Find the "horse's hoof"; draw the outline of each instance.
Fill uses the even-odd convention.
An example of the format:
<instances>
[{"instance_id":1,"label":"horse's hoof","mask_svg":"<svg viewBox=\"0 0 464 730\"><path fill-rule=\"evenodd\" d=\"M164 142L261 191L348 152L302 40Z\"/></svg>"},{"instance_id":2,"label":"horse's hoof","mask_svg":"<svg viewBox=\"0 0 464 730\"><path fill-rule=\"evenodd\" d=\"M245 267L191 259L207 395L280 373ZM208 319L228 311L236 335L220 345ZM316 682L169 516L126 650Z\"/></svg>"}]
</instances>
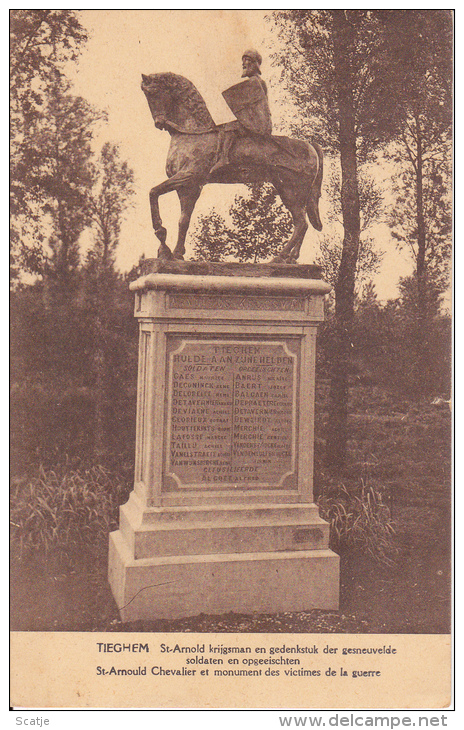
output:
<instances>
[{"instance_id":1,"label":"horse's hoof","mask_svg":"<svg viewBox=\"0 0 464 730\"><path fill-rule=\"evenodd\" d=\"M176 251L174 251L173 254L173 259L178 260L184 261L184 255L180 253L176 253Z\"/></svg>"},{"instance_id":2,"label":"horse's hoof","mask_svg":"<svg viewBox=\"0 0 464 730\"><path fill-rule=\"evenodd\" d=\"M279 255L276 255L271 261L271 263L285 263L287 262L285 258L283 256Z\"/></svg>"},{"instance_id":3,"label":"horse's hoof","mask_svg":"<svg viewBox=\"0 0 464 730\"><path fill-rule=\"evenodd\" d=\"M171 251L167 245L163 244L158 248L157 258L163 260L171 260L173 259L173 255Z\"/></svg>"}]
</instances>

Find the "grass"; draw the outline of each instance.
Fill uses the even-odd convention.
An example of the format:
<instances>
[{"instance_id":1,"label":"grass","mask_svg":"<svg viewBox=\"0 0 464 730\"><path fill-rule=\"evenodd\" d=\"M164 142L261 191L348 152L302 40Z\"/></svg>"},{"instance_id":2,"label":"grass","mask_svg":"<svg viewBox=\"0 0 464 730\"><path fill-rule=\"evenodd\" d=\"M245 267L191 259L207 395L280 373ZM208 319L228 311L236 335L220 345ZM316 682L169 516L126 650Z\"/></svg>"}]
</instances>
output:
<instances>
[{"instance_id":1,"label":"grass","mask_svg":"<svg viewBox=\"0 0 464 730\"><path fill-rule=\"evenodd\" d=\"M126 495L124 488L110 472L100 465L83 471L69 470L62 467L59 471L39 469L37 477L15 479L12 484L10 516L11 522L11 542L14 554L19 561L35 561L40 560L50 563L52 558L57 567L73 567L77 564L100 558L107 546L108 532L117 528L118 506Z\"/></svg>"},{"instance_id":2,"label":"grass","mask_svg":"<svg viewBox=\"0 0 464 730\"><path fill-rule=\"evenodd\" d=\"M339 554L359 554L364 552L378 563L393 566L398 552L395 542L395 530L388 506L384 502L380 490L361 478L359 485L352 486L348 489L343 483L332 485L326 489L318 501L321 517L330 523L331 548Z\"/></svg>"}]
</instances>

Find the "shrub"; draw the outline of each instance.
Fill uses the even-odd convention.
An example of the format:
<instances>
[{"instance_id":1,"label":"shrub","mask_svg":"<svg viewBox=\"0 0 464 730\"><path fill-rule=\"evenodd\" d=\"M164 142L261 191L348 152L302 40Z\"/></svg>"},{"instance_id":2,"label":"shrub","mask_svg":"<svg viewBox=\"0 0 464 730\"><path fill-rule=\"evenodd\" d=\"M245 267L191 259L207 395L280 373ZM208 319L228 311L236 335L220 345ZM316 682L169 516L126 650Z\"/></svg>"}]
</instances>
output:
<instances>
[{"instance_id":1,"label":"shrub","mask_svg":"<svg viewBox=\"0 0 464 730\"><path fill-rule=\"evenodd\" d=\"M377 562L390 566L394 565L396 556L398 551L395 545L394 538L395 531L389 508L384 504L381 492L362 478L360 484L349 491L344 484L332 485L318 500L321 516L329 522L331 527L331 546L335 551L350 553L366 553Z\"/></svg>"},{"instance_id":2,"label":"shrub","mask_svg":"<svg viewBox=\"0 0 464 730\"><path fill-rule=\"evenodd\" d=\"M71 471L64 469L60 472L46 471L41 467L37 477L15 479L12 486L11 499L12 551L16 558L55 563L59 565L72 565L97 559L108 552L108 532L117 528L118 505L126 501L129 490L100 465L83 471Z\"/></svg>"}]
</instances>

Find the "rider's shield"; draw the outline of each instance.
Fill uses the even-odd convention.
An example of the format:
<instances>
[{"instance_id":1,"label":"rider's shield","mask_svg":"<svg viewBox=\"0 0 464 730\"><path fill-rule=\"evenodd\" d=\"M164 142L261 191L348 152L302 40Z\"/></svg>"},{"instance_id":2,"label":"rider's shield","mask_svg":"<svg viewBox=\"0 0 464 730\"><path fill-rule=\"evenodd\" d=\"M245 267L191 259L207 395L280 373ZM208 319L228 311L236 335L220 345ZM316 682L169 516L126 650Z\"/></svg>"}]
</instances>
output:
<instances>
[{"instance_id":1,"label":"rider's shield","mask_svg":"<svg viewBox=\"0 0 464 730\"><path fill-rule=\"evenodd\" d=\"M254 76L242 82L231 87L223 92L223 96L229 107L242 125L251 131L256 133L270 135L272 130L272 125L267 96L264 90L263 85L258 77Z\"/></svg>"}]
</instances>

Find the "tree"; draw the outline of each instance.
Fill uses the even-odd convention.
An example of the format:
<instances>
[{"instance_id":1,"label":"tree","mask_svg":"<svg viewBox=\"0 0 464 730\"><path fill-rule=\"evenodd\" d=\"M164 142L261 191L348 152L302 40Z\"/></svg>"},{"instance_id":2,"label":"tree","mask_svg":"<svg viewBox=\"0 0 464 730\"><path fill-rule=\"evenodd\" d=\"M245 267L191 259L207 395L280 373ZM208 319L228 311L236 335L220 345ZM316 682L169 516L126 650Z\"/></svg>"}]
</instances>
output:
<instances>
[{"instance_id":1,"label":"tree","mask_svg":"<svg viewBox=\"0 0 464 730\"><path fill-rule=\"evenodd\" d=\"M433 387L433 381L426 375L433 372L430 362L432 355L429 335L433 318L438 315L435 305L436 297L449 287L452 224L451 207L452 111L452 17L450 11L442 10L383 11L386 30L385 37L389 53L393 52L398 59L398 66L391 78L390 92L398 99L392 113L382 121L387 129L393 124L399 129L397 139L390 149L390 157L398 168L394 181L395 204L390 216L393 234L399 245L410 250L415 266L415 273L408 286L417 288L416 296L409 298L415 317L414 336L411 343L415 357L411 365L415 379L424 393Z\"/></svg>"},{"instance_id":2,"label":"tree","mask_svg":"<svg viewBox=\"0 0 464 730\"><path fill-rule=\"evenodd\" d=\"M332 235L324 235L320 241L320 253L315 259L315 263L323 269L324 273L324 279L335 288L339 273L340 264L342 253L342 240L336 238ZM360 241L360 247L357 262L355 276L356 281L355 292L356 296L371 279L371 277L379 271L381 256L373 247L373 239L368 237Z\"/></svg>"},{"instance_id":3,"label":"tree","mask_svg":"<svg viewBox=\"0 0 464 730\"><path fill-rule=\"evenodd\" d=\"M347 431L348 376L354 315L356 269L360 249L361 211L359 176L362 165L374 162L376 153L393 140L407 139L408 129L415 140L415 150L408 144L410 157L416 166L416 188L418 271L423 271L423 235L424 228L422 152L425 140L424 131L427 112L435 117L429 128L435 145L442 144L450 115L446 92L451 77L450 54L450 14L444 23L444 11L290 10L273 13L274 22L283 44L282 51L275 55L275 61L282 69L281 75L302 114L302 122L295 126L309 138L313 137L328 151L340 157L341 173L341 204L344 234L341 259L335 290L335 326L338 349L334 358L331 384L329 430L327 449L332 466L341 467L345 459ZM429 95L436 100L432 103L423 104L418 115L417 96L429 99ZM420 273L417 282L422 286Z\"/></svg>"},{"instance_id":4,"label":"tree","mask_svg":"<svg viewBox=\"0 0 464 730\"><path fill-rule=\"evenodd\" d=\"M64 87L64 65L70 61L76 61L87 36L78 19L76 12L71 10L15 10L10 10L10 151L10 189L12 272L14 278L23 270L35 273L41 272L44 258L43 246L46 236L43 229L44 207L47 202L36 175L30 174L29 166L33 160L37 160L37 134L43 126L44 115L53 89Z\"/></svg>"},{"instance_id":5,"label":"tree","mask_svg":"<svg viewBox=\"0 0 464 730\"><path fill-rule=\"evenodd\" d=\"M11 42L10 71L12 110L15 116L20 114L24 116L23 122L27 123L29 116L42 106L44 98L50 85L54 83L56 74L62 75L63 64L70 61L76 61L83 45L87 40L87 35L80 23L75 10L27 10L11 9L10 14L10 38Z\"/></svg>"},{"instance_id":6,"label":"tree","mask_svg":"<svg viewBox=\"0 0 464 730\"><path fill-rule=\"evenodd\" d=\"M121 225L125 211L132 204L131 199L134 193L134 174L126 161L121 160L119 146L108 142L103 145L99 158L92 168L93 188L88 197L88 204L90 215L90 222L93 228L94 236L94 245L88 255L88 264L92 263L102 272L112 268L114 263L114 254L120 238Z\"/></svg>"},{"instance_id":7,"label":"tree","mask_svg":"<svg viewBox=\"0 0 464 730\"><path fill-rule=\"evenodd\" d=\"M395 197L395 202L390 214L389 222L392 228L392 234L401 249L408 249L414 262L417 277L423 284L420 288L420 296L426 310L426 279L433 281L435 286L443 293L449 286L452 226L450 158L440 159L426 155L422 162L421 210L418 214L416 169L414 165L402 162L402 170L393 178L393 190ZM451 154L449 150L441 148L440 155Z\"/></svg>"},{"instance_id":8,"label":"tree","mask_svg":"<svg viewBox=\"0 0 464 730\"><path fill-rule=\"evenodd\" d=\"M93 189L89 192L86 204L94 238L93 245L87 254L84 270L84 290L89 322L89 338L91 342L91 368L94 378L94 448L97 455L101 455L105 450L108 434L107 421L115 383L118 367L111 367L121 350L119 331L125 312L125 297L121 297L121 289L124 285L114 267L116 249L119 243L123 215L132 203L134 174L126 161L121 160L118 145L105 143L97 161L92 167ZM124 306L121 312L121 300Z\"/></svg>"},{"instance_id":9,"label":"tree","mask_svg":"<svg viewBox=\"0 0 464 730\"><path fill-rule=\"evenodd\" d=\"M277 33L284 43L282 52L275 55L275 62L282 67L282 77L305 118L302 131L316 138L323 148L339 155L341 170L340 198L343 226L343 242L335 290L335 333L336 351L334 355L331 382L329 427L327 445L328 458L332 467L341 468L346 458L348 391L348 376L354 315L355 285L361 230L359 167L377 142L370 125L377 112L370 90L378 70L372 61L380 42L378 19L374 11L326 10L290 10L273 13Z\"/></svg>"},{"instance_id":10,"label":"tree","mask_svg":"<svg viewBox=\"0 0 464 730\"><path fill-rule=\"evenodd\" d=\"M401 248L407 248L411 253L415 266L413 275L401 282L400 290L408 325L407 330L409 339L411 380L415 383L413 390L418 397L434 392L436 387L433 361L437 355L436 348L432 347L433 333L441 316L440 303L443 293L449 288L452 228L450 173L445 168L446 160L430 159L426 154L422 166L421 192L418 197L417 170L413 165L404 168L394 179L396 196L395 205L390 217L393 235ZM444 346L450 351L452 346L450 341Z\"/></svg>"},{"instance_id":11,"label":"tree","mask_svg":"<svg viewBox=\"0 0 464 730\"><path fill-rule=\"evenodd\" d=\"M395 127L397 134L390 157L400 169L396 179L397 204L392 213L392 222L397 240L411 247L415 261L420 298L426 296L422 282L429 270L439 267L433 272L443 274L443 260L449 257L449 239L451 230L450 191L452 127L452 63L453 33L451 12L444 10L381 11L385 27L384 42L398 62L392 73L388 94L395 96L395 102L382 119L382 132ZM385 92L383 88L379 93L385 98Z\"/></svg>"},{"instance_id":12,"label":"tree","mask_svg":"<svg viewBox=\"0 0 464 730\"><path fill-rule=\"evenodd\" d=\"M369 173L362 171L359 177L360 223L360 241L355 273L355 295L379 269L383 254L376 250L370 229L374 224L378 222L384 210L384 202L382 192ZM326 181L326 188L330 202L330 206L327 212L327 220L332 229L330 233L323 234L320 240L320 253L314 261L323 269L325 278L335 289L338 278L343 249L342 238L339 234L339 229L343 230L340 191L341 184L339 171L333 167Z\"/></svg>"},{"instance_id":13,"label":"tree","mask_svg":"<svg viewBox=\"0 0 464 730\"><path fill-rule=\"evenodd\" d=\"M279 200L274 187L269 183L253 183L246 186L249 192L247 196L237 195L229 211L232 226L228 226L222 217L213 209L210 214L201 217L194 231L194 249L197 255L211 261L218 261L230 256L241 262L250 261L257 263L277 254L294 229L289 213Z\"/></svg>"},{"instance_id":14,"label":"tree","mask_svg":"<svg viewBox=\"0 0 464 730\"><path fill-rule=\"evenodd\" d=\"M133 173L120 157L116 145L105 144L98 159L94 161L93 138L97 124L105 116L81 98L72 94L64 72L65 63L76 60L86 37L75 11L49 10L12 10L12 126L12 213L15 275L25 271L42 275L33 286L17 286L13 299L20 311L18 331L29 334L21 356L30 363L28 373L36 387L33 398L47 423L45 442L65 443L66 454L73 451L75 438L67 440L65 422L72 422L72 433L94 416L95 428L91 430L95 450L101 452L108 439L109 426L124 422L124 413L129 412L125 399L127 370L134 365L132 305L125 280L114 270L114 255L120 236L121 222L133 192ZM93 246L82 266L80 250L81 235L89 226L94 232ZM26 389L23 403L27 409L28 387ZM85 443L91 439L85 431Z\"/></svg>"},{"instance_id":15,"label":"tree","mask_svg":"<svg viewBox=\"0 0 464 730\"><path fill-rule=\"evenodd\" d=\"M95 125L102 115L83 99L67 94L67 84L52 89L46 108L37 120L33 144L31 143L25 163L27 167L24 178L39 200L43 218L41 223L44 238L51 252L45 252L42 273L50 286L50 293L61 299L66 298L69 288L76 284L76 276L80 261L79 250L79 238L90 221L89 196L93 181L92 152L91 144Z\"/></svg>"},{"instance_id":16,"label":"tree","mask_svg":"<svg viewBox=\"0 0 464 730\"><path fill-rule=\"evenodd\" d=\"M228 228L224 219L213 207L207 215L200 215L192 233L193 250L196 257L200 260L204 260L214 262L224 261L232 254L231 235L231 230Z\"/></svg>"},{"instance_id":17,"label":"tree","mask_svg":"<svg viewBox=\"0 0 464 730\"><path fill-rule=\"evenodd\" d=\"M234 227L234 233L232 239L232 247L234 256L241 262L250 261L255 263L276 255L290 236L293 230L293 225L290 215L287 210L279 200L274 187L270 183L258 184L249 185L250 195L246 197L237 196L231 209L230 213Z\"/></svg>"}]
</instances>

